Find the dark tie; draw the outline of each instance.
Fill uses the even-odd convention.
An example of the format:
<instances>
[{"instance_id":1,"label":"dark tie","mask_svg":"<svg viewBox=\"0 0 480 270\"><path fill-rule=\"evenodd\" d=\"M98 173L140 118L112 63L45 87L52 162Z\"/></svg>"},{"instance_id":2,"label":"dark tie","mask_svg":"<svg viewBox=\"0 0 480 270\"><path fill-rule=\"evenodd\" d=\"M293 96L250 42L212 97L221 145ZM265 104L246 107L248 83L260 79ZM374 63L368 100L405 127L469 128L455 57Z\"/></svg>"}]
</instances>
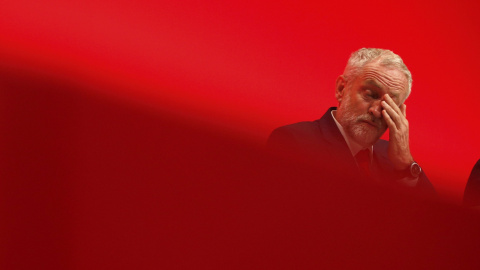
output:
<instances>
[{"instance_id":1,"label":"dark tie","mask_svg":"<svg viewBox=\"0 0 480 270\"><path fill-rule=\"evenodd\" d=\"M371 176L370 165L370 161L369 150L367 149L366 149L359 151L355 156L355 158L360 169L367 177L370 177Z\"/></svg>"}]
</instances>

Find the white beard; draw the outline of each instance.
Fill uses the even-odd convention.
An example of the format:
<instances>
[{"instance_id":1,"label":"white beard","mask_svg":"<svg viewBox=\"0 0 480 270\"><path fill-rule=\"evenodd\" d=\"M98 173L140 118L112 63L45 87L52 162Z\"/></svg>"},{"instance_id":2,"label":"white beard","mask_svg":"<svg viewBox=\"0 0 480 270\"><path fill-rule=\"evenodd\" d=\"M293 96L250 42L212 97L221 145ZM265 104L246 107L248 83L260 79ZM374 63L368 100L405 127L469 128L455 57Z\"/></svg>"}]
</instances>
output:
<instances>
[{"instance_id":1,"label":"white beard","mask_svg":"<svg viewBox=\"0 0 480 270\"><path fill-rule=\"evenodd\" d=\"M350 97L346 96L340 106L343 111L343 117L340 122L346 133L356 142L364 147L368 147L374 144L380 138L383 133L381 130L386 130L383 128L385 124L379 119L367 113L360 115L356 115L351 109L350 101ZM376 128L362 121L370 121L376 124L378 128Z\"/></svg>"}]
</instances>

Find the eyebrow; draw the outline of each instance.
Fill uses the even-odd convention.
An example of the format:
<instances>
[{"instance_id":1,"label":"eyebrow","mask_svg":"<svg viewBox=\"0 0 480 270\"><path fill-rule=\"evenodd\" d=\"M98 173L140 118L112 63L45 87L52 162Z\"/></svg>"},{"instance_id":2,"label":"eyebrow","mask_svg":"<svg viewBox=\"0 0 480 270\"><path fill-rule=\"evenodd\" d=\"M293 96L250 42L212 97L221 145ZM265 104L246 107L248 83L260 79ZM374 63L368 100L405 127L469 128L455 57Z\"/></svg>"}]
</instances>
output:
<instances>
[{"instance_id":1,"label":"eyebrow","mask_svg":"<svg viewBox=\"0 0 480 270\"><path fill-rule=\"evenodd\" d=\"M378 89L382 89L382 86L379 84L374 80L370 79L369 79L365 81L365 83L371 86L373 86L377 88ZM397 94L389 94L393 98L397 98L400 96Z\"/></svg>"}]
</instances>

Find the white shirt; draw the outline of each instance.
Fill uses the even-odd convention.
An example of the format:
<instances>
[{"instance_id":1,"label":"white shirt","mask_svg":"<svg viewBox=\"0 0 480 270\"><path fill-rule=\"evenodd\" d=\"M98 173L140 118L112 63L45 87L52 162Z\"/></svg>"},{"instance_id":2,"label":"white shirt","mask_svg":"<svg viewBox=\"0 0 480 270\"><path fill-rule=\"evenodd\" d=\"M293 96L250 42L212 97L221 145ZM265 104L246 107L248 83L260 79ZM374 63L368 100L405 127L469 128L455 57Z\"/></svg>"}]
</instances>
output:
<instances>
[{"instance_id":1,"label":"white shirt","mask_svg":"<svg viewBox=\"0 0 480 270\"><path fill-rule=\"evenodd\" d=\"M364 149L368 149L369 151L370 161L372 161L373 149L373 145L369 147L365 148L361 146L361 145L357 143L346 134L343 128L339 122L336 119L334 115L336 112L336 110L332 110L331 113L333 119L346 142L351 152L352 156L354 156L355 157L358 152Z\"/></svg>"}]
</instances>

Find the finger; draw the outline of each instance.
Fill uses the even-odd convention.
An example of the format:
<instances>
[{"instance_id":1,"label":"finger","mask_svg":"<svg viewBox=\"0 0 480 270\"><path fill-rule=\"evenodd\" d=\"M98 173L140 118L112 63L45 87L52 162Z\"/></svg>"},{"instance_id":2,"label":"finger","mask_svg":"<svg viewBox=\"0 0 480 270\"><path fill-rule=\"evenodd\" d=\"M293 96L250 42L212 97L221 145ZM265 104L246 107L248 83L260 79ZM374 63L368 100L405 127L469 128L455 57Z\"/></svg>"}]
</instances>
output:
<instances>
[{"instance_id":1,"label":"finger","mask_svg":"<svg viewBox=\"0 0 480 270\"><path fill-rule=\"evenodd\" d=\"M400 114L402 113L400 109L392 98L387 94L384 95L384 100L394 109L396 113Z\"/></svg>"},{"instance_id":2,"label":"finger","mask_svg":"<svg viewBox=\"0 0 480 270\"><path fill-rule=\"evenodd\" d=\"M385 121L390 130L394 132L397 130L396 124L395 123L390 116L386 111L387 110L382 110L382 114Z\"/></svg>"},{"instance_id":3,"label":"finger","mask_svg":"<svg viewBox=\"0 0 480 270\"><path fill-rule=\"evenodd\" d=\"M386 112L390 117L393 121L399 123L401 121L400 118L399 114L385 101L382 101L381 104L384 109L383 111L387 111Z\"/></svg>"},{"instance_id":4,"label":"finger","mask_svg":"<svg viewBox=\"0 0 480 270\"><path fill-rule=\"evenodd\" d=\"M406 104L402 104L404 105L401 105L400 110L401 108L401 111L405 118L406 118Z\"/></svg>"}]
</instances>

